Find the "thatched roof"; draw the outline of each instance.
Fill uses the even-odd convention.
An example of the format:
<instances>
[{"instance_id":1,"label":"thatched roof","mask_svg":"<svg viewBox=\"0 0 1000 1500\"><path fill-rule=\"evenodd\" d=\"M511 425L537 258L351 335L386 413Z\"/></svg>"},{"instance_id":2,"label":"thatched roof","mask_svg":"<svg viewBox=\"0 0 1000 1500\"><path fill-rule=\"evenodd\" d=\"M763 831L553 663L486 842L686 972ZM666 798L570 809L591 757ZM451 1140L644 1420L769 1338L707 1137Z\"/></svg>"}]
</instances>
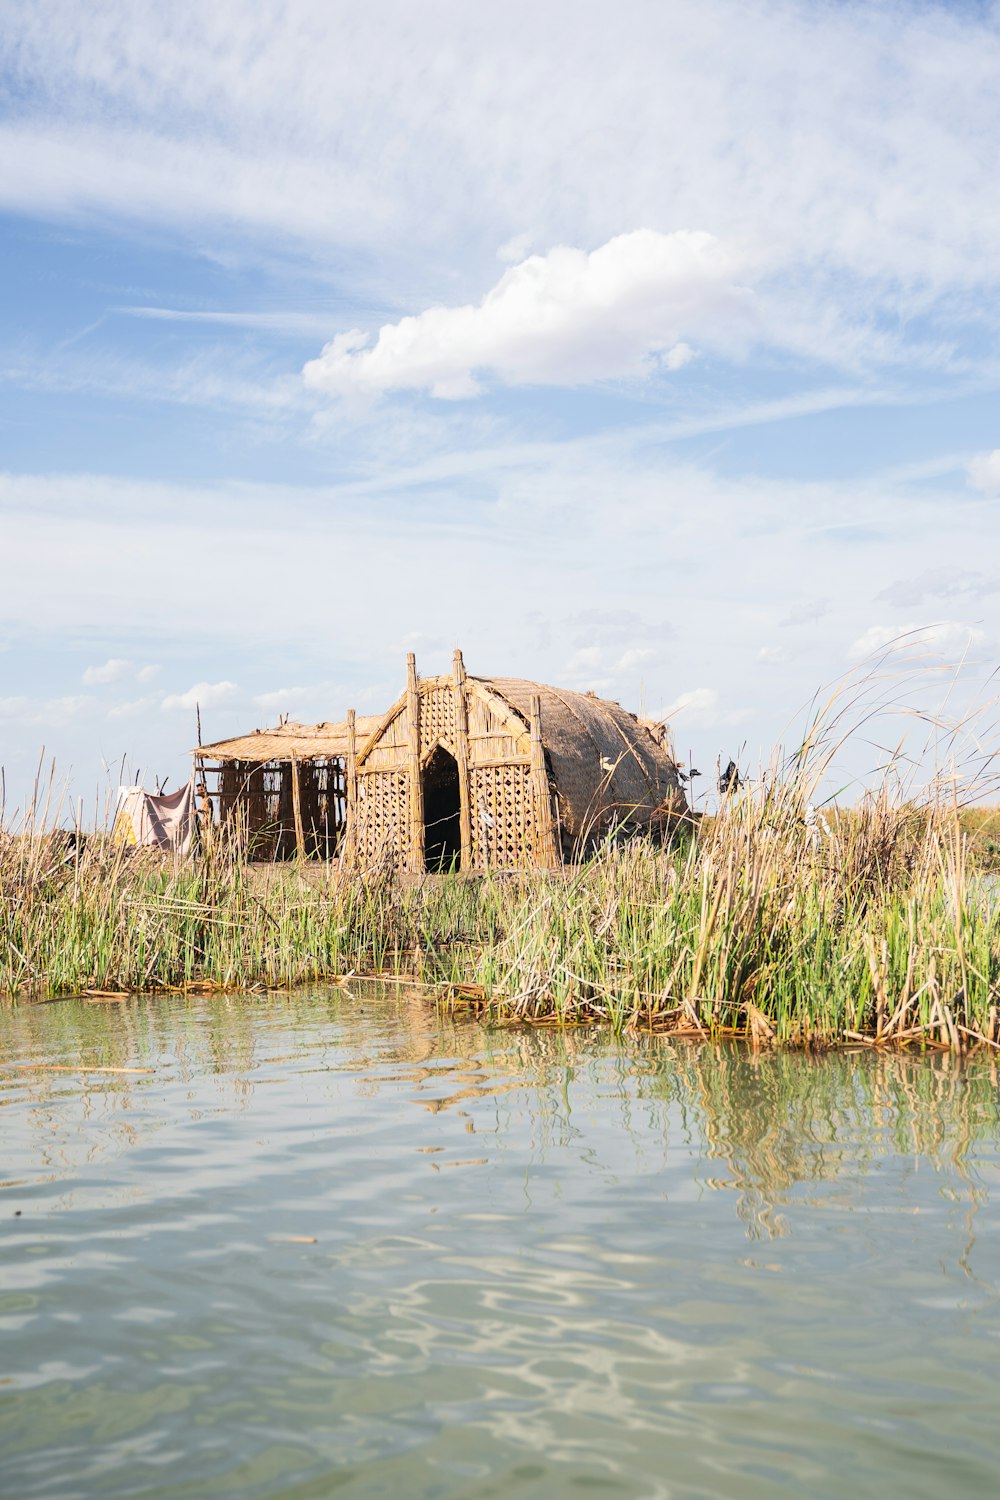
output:
<instances>
[{"instance_id":1,"label":"thatched roof","mask_svg":"<svg viewBox=\"0 0 1000 1500\"><path fill-rule=\"evenodd\" d=\"M294 722L287 722L273 728L256 730L242 736L197 747L194 753L207 761L239 760L260 763L294 758L303 760L345 757L347 753L347 722L306 725ZM358 716L356 720L356 740L359 748L381 722L380 716Z\"/></svg>"},{"instance_id":2,"label":"thatched roof","mask_svg":"<svg viewBox=\"0 0 1000 1500\"><path fill-rule=\"evenodd\" d=\"M573 839L585 838L610 819L644 823L666 803L680 810L687 806L663 728L642 721L615 702L522 679L469 677L469 683L480 683L511 705L525 724L530 724L531 698L536 694L540 701L542 739L556 786L562 829Z\"/></svg>"}]
</instances>

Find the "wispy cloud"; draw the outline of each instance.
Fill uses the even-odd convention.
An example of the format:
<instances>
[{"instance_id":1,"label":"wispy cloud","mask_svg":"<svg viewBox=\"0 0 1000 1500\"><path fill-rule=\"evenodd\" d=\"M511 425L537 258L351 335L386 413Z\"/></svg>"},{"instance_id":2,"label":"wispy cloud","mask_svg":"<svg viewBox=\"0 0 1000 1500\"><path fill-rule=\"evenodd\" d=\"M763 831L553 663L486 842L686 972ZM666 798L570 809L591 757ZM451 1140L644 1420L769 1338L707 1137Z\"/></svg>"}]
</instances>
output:
<instances>
[{"instance_id":1,"label":"wispy cloud","mask_svg":"<svg viewBox=\"0 0 1000 1500\"><path fill-rule=\"evenodd\" d=\"M240 691L236 683L226 680L213 683L203 681L197 683L182 693L166 695L162 700L161 707L164 711L193 710L198 707L205 708L214 707L228 703L239 696Z\"/></svg>"},{"instance_id":2,"label":"wispy cloud","mask_svg":"<svg viewBox=\"0 0 1000 1500\"><path fill-rule=\"evenodd\" d=\"M0 697L0 721L23 726L56 727L64 725L93 706L93 699L84 695L70 695L50 697L35 697L27 695Z\"/></svg>"},{"instance_id":3,"label":"wispy cloud","mask_svg":"<svg viewBox=\"0 0 1000 1500\"><path fill-rule=\"evenodd\" d=\"M284 334L299 338L316 334L329 328L331 314L330 310L309 312L295 311L211 310L197 310L152 306L120 306L112 310L118 314L145 320L208 325L244 329L259 330L267 333Z\"/></svg>"},{"instance_id":4,"label":"wispy cloud","mask_svg":"<svg viewBox=\"0 0 1000 1500\"><path fill-rule=\"evenodd\" d=\"M82 681L85 686L110 684L120 680L131 673L134 664L130 660L117 658L111 658L101 665L89 666L85 669L82 675Z\"/></svg>"},{"instance_id":5,"label":"wispy cloud","mask_svg":"<svg viewBox=\"0 0 1000 1500\"><path fill-rule=\"evenodd\" d=\"M718 691L714 688L700 687L682 693L663 712L663 718L679 721L676 727L686 729L713 729L736 726L750 718L750 710L745 707L731 706L724 704Z\"/></svg>"},{"instance_id":6,"label":"wispy cloud","mask_svg":"<svg viewBox=\"0 0 1000 1500\"><path fill-rule=\"evenodd\" d=\"M990 576L976 570L955 566L942 566L926 570L907 580L898 580L878 594L877 598L900 608L915 607L932 598L972 601L981 600L1000 592L1000 576Z\"/></svg>"},{"instance_id":7,"label":"wispy cloud","mask_svg":"<svg viewBox=\"0 0 1000 1500\"><path fill-rule=\"evenodd\" d=\"M25 390L54 395L89 395L124 398L130 401L252 411L264 416L281 417L288 413L307 409L301 382L292 372L277 371L262 360L253 361L243 354L235 361L231 352L223 349L206 350L171 361L127 354L105 347L98 351L77 351L71 358L63 351L56 360L44 353L0 353L0 382Z\"/></svg>"},{"instance_id":8,"label":"wispy cloud","mask_svg":"<svg viewBox=\"0 0 1000 1500\"><path fill-rule=\"evenodd\" d=\"M160 669L158 665L150 663L141 666L130 659L118 658L111 658L100 665L91 665L84 669L81 680L84 686L104 686L119 683L129 679L141 684L147 684L155 679Z\"/></svg>"},{"instance_id":9,"label":"wispy cloud","mask_svg":"<svg viewBox=\"0 0 1000 1500\"><path fill-rule=\"evenodd\" d=\"M254 695L252 704L268 713L286 711L291 705L299 704L316 693L316 688L298 687L283 687Z\"/></svg>"},{"instance_id":10,"label":"wispy cloud","mask_svg":"<svg viewBox=\"0 0 1000 1500\"><path fill-rule=\"evenodd\" d=\"M858 660L889 650L930 653L951 664L958 663L972 651L983 651L987 642L986 632L978 626L955 620L947 620L926 624L900 623L869 626L852 644L849 655Z\"/></svg>"},{"instance_id":11,"label":"wispy cloud","mask_svg":"<svg viewBox=\"0 0 1000 1500\"><path fill-rule=\"evenodd\" d=\"M977 456L968 463L967 470L968 480L972 487L988 495L1000 494L1000 448Z\"/></svg>"},{"instance_id":12,"label":"wispy cloud","mask_svg":"<svg viewBox=\"0 0 1000 1500\"><path fill-rule=\"evenodd\" d=\"M111 706L106 713L110 721L134 719L148 715L159 705L159 699L151 694L137 698L122 701Z\"/></svg>"},{"instance_id":13,"label":"wispy cloud","mask_svg":"<svg viewBox=\"0 0 1000 1500\"><path fill-rule=\"evenodd\" d=\"M111 0L97 12L65 0L8 8L3 43L19 84L0 132L0 204L17 210L75 218L95 213L179 228L204 248L237 242L265 253L293 245L318 263L335 250L381 275L402 267L442 301L446 282L455 280L463 303L500 245L521 261L530 245L598 245L636 225L663 231L701 225L746 251L760 273L780 272L787 295L804 296L815 351L852 327L867 341L887 319L861 315L851 289L867 288L867 306L924 319L939 294L950 295L953 317L981 320L984 301L968 289L996 284L998 224L990 209L990 175L1000 144L995 98L1000 41L989 9L919 5L862 10L800 1L760 8L729 0L677 0L658 8L627 0L613 12L589 8L584 26L572 0L512 0L503 9L446 2L427 13L387 0L354 17L348 46L337 11L310 13L307 35L277 0L263 0L250 11L234 0L204 8L193 1Z\"/></svg>"},{"instance_id":14,"label":"wispy cloud","mask_svg":"<svg viewBox=\"0 0 1000 1500\"><path fill-rule=\"evenodd\" d=\"M778 621L780 628L795 629L814 624L828 614L831 608L829 598L818 598L795 602Z\"/></svg>"}]
</instances>

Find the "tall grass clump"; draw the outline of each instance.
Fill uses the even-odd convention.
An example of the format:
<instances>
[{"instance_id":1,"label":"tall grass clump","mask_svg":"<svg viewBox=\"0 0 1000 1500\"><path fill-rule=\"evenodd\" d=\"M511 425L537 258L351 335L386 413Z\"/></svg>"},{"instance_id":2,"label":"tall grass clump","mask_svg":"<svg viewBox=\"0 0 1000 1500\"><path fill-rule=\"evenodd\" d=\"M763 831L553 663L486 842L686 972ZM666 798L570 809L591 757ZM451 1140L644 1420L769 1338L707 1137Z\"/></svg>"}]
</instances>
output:
<instances>
[{"instance_id":1,"label":"tall grass clump","mask_svg":"<svg viewBox=\"0 0 1000 1500\"><path fill-rule=\"evenodd\" d=\"M529 893L510 921L503 941L481 961L480 974L499 1009L534 1020L600 1017L617 1025L668 1028L696 1035L745 1034L753 1040L808 1044L836 1041L920 1042L960 1049L972 1042L1000 1044L1000 904L976 843L977 823L958 802L956 775L936 778L918 798L905 785L899 755L891 756L878 784L849 809L816 810L842 749L876 707L877 683L868 679L854 698L837 693L820 709L798 750L725 798L714 818L703 818L682 847L658 856L642 843L606 847L595 860L540 893ZM976 794L989 787L990 755L976 771Z\"/></svg>"},{"instance_id":2,"label":"tall grass clump","mask_svg":"<svg viewBox=\"0 0 1000 1500\"><path fill-rule=\"evenodd\" d=\"M555 872L402 878L389 865L358 876L325 865L252 865L239 838L215 836L192 863L121 846L108 834L70 835L36 813L0 833L0 992L8 998L206 987L246 989L361 974L394 975L421 982L455 1005L471 1004L498 1019L568 1026L596 1019L620 1029L670 1030L696 1037L740 1035L755 1043L1000 1047L1000 907L994 882L983 875L976 822L960 804L953 779L935 781L919 798L904 786L895 757L878 784L850 808L822 807L821 791L852 728L843 702L835 698L818 714L798 750L724 798L716 814L679 827L668 844L608 841L593 858Z\"/></svg>"}]
</instances>

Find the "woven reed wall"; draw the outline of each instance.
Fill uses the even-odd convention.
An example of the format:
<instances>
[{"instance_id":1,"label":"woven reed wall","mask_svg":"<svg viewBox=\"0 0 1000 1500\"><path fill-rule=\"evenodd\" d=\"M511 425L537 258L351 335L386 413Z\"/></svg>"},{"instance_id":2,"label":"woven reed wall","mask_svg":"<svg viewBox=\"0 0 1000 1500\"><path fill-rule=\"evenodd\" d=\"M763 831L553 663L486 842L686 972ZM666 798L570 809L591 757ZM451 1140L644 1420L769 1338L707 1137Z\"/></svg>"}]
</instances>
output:
<instances>
[{"instance_id":1,"label":"woven reed wall","mask_svg":"<svg viewBox=\"0 0 1000 1500\"><path fill-rule=\"evenodd\" d=\"M509 764L470 768L473 868L481 870L489 868L509 869L530 868L535 862L535 812L529 767Z\"/></svg>"},{"instance_id":2,"label":"woven reed wall","mask_svg":"<svg viewBox=\"0 0 1000 1500\"><path fill-rule=\"evenodd\" d=\"M218 803L220 824L230 830L255 860L280 860L294 857L299 852L292 778L296 773L299 781L299 808L303 838L303 853L310 858L334 858L344 835L346 815L346 788L343 762L336 759L300 763L278 762L270 764L236 760L225 761L218 768Z\"/></svg>"},{"instance_id":3,"label":"woven reed wall","mask_svg":"<svg viewBox=\"0 0 1000 1500\"><path fill-rule=\"evenodd\" d=\"M369 772L359 778L355 825L351 835L351 861L361 868L371 867L387 861L402 868L407 864L409 836L409 782L405 768Z\"/></svg>"}]
</instances>

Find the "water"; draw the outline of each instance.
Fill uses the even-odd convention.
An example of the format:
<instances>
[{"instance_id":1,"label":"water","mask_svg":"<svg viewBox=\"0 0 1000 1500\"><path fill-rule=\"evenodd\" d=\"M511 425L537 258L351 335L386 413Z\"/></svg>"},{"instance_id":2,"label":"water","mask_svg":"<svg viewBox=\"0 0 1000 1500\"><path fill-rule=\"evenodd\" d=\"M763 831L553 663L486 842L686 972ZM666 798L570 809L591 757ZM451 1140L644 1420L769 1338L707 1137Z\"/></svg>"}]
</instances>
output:
<instances>
[{"instance_id":1,"label":"water","mask_svg":"<svg viewBox=\"0 0 1000 1500\"><path fill-rule=\"evenodd\" d=\"M987 1060L766 1056L588 1033L498 1032L446 1020L414 999L373 990L239 998L137 1000L121 1007L69 1002L0 1011L0 1059L153 1068L149 1074L0 1071L0 1494L13 1497L395 1497L741 1497L995 1497L1000 1489L1000 1146L997 1075Z\"/></svg>"}]
</instances>

